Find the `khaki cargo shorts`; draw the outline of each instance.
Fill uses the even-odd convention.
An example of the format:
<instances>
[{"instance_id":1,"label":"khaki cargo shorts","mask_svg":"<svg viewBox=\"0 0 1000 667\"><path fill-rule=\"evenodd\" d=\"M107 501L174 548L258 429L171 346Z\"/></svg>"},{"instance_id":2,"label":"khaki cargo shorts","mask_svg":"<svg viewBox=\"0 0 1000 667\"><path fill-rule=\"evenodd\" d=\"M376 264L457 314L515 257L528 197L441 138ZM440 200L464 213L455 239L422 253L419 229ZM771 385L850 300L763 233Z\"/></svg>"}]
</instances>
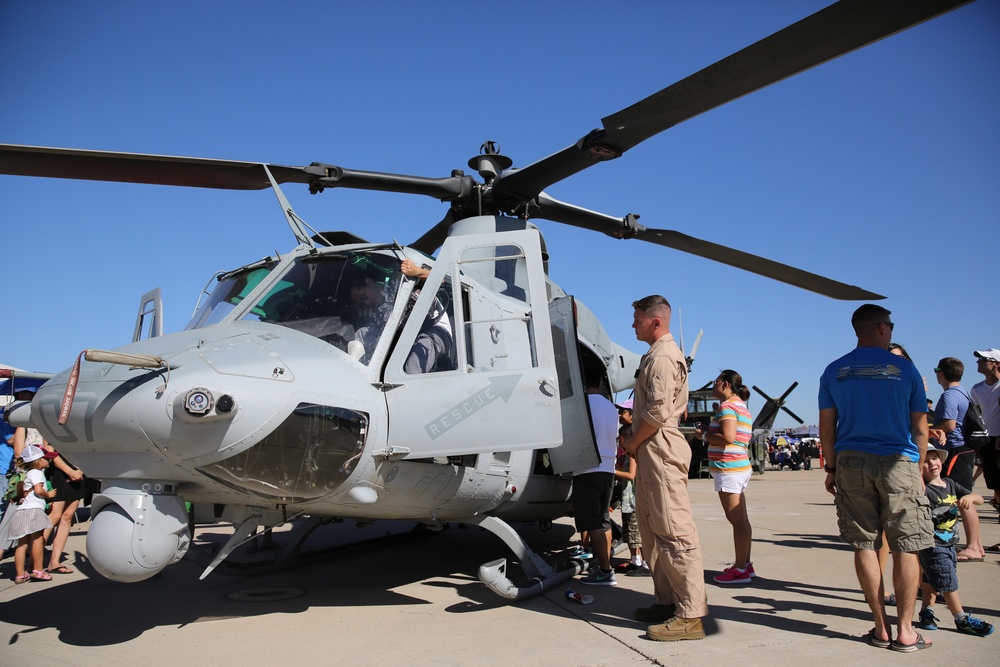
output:
<instances>
[{"instance_id":1,"label":"khaki cargo shorts","mask_svg":"<svg viewBox=\"0 0 1000 667\"><path fill-rule=\"evenodd\" d=\"M879 548L883 539L887 540L892 552L913 552L932 547L934 543L929 501L922 492L921 473L918 463L903 455L897 454L883 456L854 450L845 450L838 453L836 465L836 503L840 533L843 540L859 550L873 550Z\"/></svg>"}]
</instances>

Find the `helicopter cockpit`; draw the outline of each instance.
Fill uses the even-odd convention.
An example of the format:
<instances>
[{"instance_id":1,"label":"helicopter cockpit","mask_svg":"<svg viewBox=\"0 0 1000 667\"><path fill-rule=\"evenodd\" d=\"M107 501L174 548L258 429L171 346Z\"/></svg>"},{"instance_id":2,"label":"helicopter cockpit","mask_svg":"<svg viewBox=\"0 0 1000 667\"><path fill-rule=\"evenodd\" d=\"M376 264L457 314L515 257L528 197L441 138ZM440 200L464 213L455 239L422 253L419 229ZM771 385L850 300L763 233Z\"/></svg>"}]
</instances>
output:
<instances>
[{"instance_id":1,"label":"helicopter cockpit","mask_svg":"<svg viewBox=\"0 0 1000 667\"><path fill-rule=\"evenodd\" d=\"M298 258L273 284L265 294L248 307L242 302L278 267L278 262L269 258L219 276L218 283L203 305L199 306L186 329L196 329L219 323L237 308L244 312L238 319L281 325L308 334L336 347L361 363L368 365L395 307L403 280L398 256L372 251L312 254ZM454 339L454 332L446 310L451 294L446 294L427 315L427 325L420 338L433 338L439 349L450 347ZM454 354L433 354L433 346L419 339L414 345L412 359L408 361L407 372L417 373L452 369ZM414 299L419 292L414 290L412 294Z\"/></svg>"},{"instance_id":2,"label":"helicopter cockpit","mask_svg":"<svg viewBox=\"0 0 1000 667\"><path fill-rule=\"evenodd\" d=\"M321 339L367 364L392 310L401 284L400 262L396 257L370 252L311 255L300 258L248 309L240 304L267 277L279 263L266 260L220 276L217 284L207 300L196 312L186 329L197 329L217 323L238 307L246 311L239 319L283 325Z\"/></svg>"}]
</instances>

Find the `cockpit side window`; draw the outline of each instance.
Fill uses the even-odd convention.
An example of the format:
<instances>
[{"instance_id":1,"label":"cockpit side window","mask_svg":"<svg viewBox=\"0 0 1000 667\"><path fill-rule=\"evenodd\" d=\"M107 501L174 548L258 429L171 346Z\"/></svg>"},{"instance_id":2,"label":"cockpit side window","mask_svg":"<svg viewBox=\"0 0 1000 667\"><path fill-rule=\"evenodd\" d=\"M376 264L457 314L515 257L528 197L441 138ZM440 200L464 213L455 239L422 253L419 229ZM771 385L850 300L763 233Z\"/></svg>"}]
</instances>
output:
<instances>
[{"instance_id":1,"label":"cockpit side window","mask_svg":"<svg viewBox=\"0 0 1000 667\"><path fill-rule=\"evenodd\" d=\"M457 366L456 351L454 293L451 279L449 275L442 282L429 306L418 313L415 307L410 317L422 317L422 322L415 339L410 341L409 352L404 365L404 373L411 374L433 373L456 370ZM422 287L416 289L412 298L416 300Z\"/></svg>"},{"instance_id":2,"label":"cockpit side window","mask_svg":"<svg viewBox=\"0 0 1000 667\"><path fill-rule=\"evenodd\" d=\"M497 291L492 294L473 291L463 295L464 334L467 372L509 370L535 367L538 362L535 327L529 295L524 251L521 247L511 245L470 249L463 252L460 261L463 270L474 272L483 279L491 281L488 286Z\"/></svg>"}]
</instances>

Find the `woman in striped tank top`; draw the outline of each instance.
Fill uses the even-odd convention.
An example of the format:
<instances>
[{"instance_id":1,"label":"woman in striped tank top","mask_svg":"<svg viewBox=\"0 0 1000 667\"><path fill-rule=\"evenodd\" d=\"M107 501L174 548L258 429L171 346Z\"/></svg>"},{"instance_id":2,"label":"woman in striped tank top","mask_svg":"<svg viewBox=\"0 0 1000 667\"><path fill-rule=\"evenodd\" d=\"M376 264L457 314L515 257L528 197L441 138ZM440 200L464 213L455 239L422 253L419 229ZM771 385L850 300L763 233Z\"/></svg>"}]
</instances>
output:
<instances>
[{"instance_id":1,"label":"woman in striped tank top","mask_svg":"<svg viewBox=\"0 0 1000 667\"><path fill-rule=\"evenodd\" d=\"M712 394L722 402L707 431L695 431L708 445L708 455L711 473L726 516L733 527L735 551L735 563L713 579L719 584L741 584L750 583L755 574L750 558L752 531L746 505L745 490L753 470L748 455L748 446L751 440L753 419L745 403L750 394L739 373L733 370L723 370L715 381Z\"/></svg>"}]
</instances>

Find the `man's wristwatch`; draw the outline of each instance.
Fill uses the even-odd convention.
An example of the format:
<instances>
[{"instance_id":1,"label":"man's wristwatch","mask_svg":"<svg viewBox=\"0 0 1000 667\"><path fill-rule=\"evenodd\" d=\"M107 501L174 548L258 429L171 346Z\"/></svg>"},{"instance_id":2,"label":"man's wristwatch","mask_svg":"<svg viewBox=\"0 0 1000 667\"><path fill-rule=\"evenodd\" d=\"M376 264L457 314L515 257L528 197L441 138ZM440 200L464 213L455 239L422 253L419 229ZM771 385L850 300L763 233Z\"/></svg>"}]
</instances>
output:
<instances>
[{"instance_id":1,"label":"man's wristwatch","mask_svg":"<svg viewBox=\"0 0 1000 667\"><path fill-rule=\"evenodd\" d=\"M824 471L828 473L835 473L836 469L836 467L832 467L828 465L824 465Z\"/></svg>"}]
</instances>

